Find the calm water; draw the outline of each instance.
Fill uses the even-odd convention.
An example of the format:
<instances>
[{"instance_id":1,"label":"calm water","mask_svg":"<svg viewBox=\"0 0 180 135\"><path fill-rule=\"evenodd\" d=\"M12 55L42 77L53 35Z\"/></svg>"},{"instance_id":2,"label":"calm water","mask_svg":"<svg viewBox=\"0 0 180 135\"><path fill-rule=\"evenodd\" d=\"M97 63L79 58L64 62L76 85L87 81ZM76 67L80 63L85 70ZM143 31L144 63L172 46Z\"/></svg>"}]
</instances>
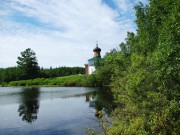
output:
<instances>
[{"instance_id":1,"label":"calm water","mask_svg":"<svg viewBox=\"0 0 180 135\"><path fill-rule=\"evenodd\" d=\"M95 120L99 118L95 115L97 111L102 110L108 114L110 112L111 104L109 99L110 95L106 93L104 93L102 89L98 88L68 87L57 87L25 88L18 88L0 87L0 135L62 135L81 135L85 134L85 129L90 128L96 128L97 130L98 125Z\"/></svg>"}]
</instances>

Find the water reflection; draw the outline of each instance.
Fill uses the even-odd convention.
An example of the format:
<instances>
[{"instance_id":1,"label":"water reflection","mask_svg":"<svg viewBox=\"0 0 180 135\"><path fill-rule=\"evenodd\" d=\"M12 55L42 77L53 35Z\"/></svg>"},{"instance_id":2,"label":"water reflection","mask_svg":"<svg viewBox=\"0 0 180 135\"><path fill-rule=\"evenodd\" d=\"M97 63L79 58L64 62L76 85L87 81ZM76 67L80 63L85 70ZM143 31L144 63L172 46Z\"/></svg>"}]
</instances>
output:
<instances>
[{"instance_id":1,"label":"water reflection","mask_svg":"<svg viewBox=\"0 0 180 135\"><path fill-rule=\"evenodd\" d=\"M114 107L113 103L112 100L113 102L113 97L110 91L109 90L104 88L105 89L100 89L96 91L89 93L88 93L84 96L86 96L86 102L89 102L89 107L95 108L95 116L98 117L99 117L102 111L104 111L108 116L111 113Z\"/></svg>"},{"instance_id":2,"label":"water reflection","mask_svg":"<svg viewBox=\"0 0 180 135\"><path fill-rule=\"evenodd\" d=\"M40 106L39 97L40 93L39 88L26 88L22 91L21 95L19 109L18 108L19 116L23 117L22 118L22 120L27 122L30 123L34 122L37 118L38 111Z\"/></svg>"},{"instance_id":3,"label":"water reflection","mask_svg":"<svg viewBox=\"0 0 180 135\"><path fill-rule=\"evenodd\" d=\"M88 102L90 108L94 108L96 117L100 117L100 115L102 111L106 114L110 114L113 108L112 98L112 94L110 93L108 89L100 88L90 92L88 91L84 93L82 93L74 94L77 92L74 90L70 92L70 90L60 91L50 91L52 92L47 91L43 91L38 88L24 88L22 92L20 94L20 104L18 109L19 115L22 119L24 121L31 123L37 120L37 117L38 111L40 107L40 100L41 100L45 100L49 98L51 99L60 98L67 99L67 100L72 97L85 97L85 101L83 102ZM40 93L41 95L41 99L40 98Z\"/></svg>"},{"instance_id":4,"label":"water reflection","mask_svg":"<svg viewBox=\"0 0 180 135\"><path fill-rule=\"evenodd\" d=\"M26 135L36 134L41 135L58 134L62 134L77 135L84 134L84 130L88 128L98 128L98 123L96 120L100 117L98 113L105 112L105 115L110 113L113 107L111 94L103 88L95 88L73 87L52 87L30 88L8 88L2 87L0 90L0 116L1 120L0 129L0 134L8 134L21 135L28 134ZM32 124L26 124L30 122Z\"/></svg>"}]
</instances>

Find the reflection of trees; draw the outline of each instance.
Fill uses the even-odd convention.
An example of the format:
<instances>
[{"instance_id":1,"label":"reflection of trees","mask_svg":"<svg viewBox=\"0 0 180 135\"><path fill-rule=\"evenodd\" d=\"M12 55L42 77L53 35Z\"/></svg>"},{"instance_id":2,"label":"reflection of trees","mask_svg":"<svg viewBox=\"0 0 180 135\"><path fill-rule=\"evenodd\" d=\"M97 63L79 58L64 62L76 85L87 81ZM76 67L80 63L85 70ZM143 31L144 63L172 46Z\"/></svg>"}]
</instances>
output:
<instances>
[{"instance_id":1,"label":"reflection of trees","mask_svg":"<svg viewBox=\"0 0 180 135\"><path fill-rule=\"evenodd\" d=\"M21 116L23 121L27 121L26 122L30 123L34 122L37 118L37 114L39 109L40 104L39 103L39 99L38 101L39 95L40 93L38 88L31 88L27 89L27 88L23 90L21 97L21 104L19 106L18 113L19 111L19 116Z\"/></svg>"},{"instance_id":2,"label":"reflection of trees","mask_svg":"<svg viewBox=\"0 0 180 135\"><path fill-rule=\"evenodd\" d=\"M111 93L108 89L100 89L91 93L88 93L88 95L86 95L86 100L88 97L89 101L89 105L90 107L94 107L96 111L95 114L95 116L99 117L97 116L99 116L99 112L103 110L106 114L110 114L112 111L114 107L112 94Z\"/></svg>"}]
</instances>

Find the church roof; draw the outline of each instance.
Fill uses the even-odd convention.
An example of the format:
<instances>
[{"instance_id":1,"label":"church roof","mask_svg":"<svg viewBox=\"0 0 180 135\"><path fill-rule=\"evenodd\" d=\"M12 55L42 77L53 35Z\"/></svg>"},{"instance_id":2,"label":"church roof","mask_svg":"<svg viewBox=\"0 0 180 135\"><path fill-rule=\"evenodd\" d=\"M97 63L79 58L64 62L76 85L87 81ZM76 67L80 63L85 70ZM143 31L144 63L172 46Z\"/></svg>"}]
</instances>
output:
<instances>
[{"instance_id":1,"label":"church roof","mask_svg":"<svg viewBox=\"0 0 180 135\"><path fill-rule=\"evenodd\" d=\"M98 44L96 44L96 47L92 50L95 51L101 51L101 50L98 46Z\"/></svg>"},{"instance_id":2,"label":"church roof","mask_svg":"<svg viewBox=\"0 0 180 135\"><path fill-rule=\"evenodd\" d=\"M102 58L100 57L94 57L88 60L88 65L90 66L94 66L95 62L98 60L100 60L101 62Z\"/></svg>"},{"instance_id":3,"label":"church roof","mask_svg":"<svg viewBox=\"0 0 180 135\"><path fill-rule=\"evenodd\" d=\"M100 57L94 57L88 60L89 61L93 61L103 59Z\"/></svg>"}]
</instances>

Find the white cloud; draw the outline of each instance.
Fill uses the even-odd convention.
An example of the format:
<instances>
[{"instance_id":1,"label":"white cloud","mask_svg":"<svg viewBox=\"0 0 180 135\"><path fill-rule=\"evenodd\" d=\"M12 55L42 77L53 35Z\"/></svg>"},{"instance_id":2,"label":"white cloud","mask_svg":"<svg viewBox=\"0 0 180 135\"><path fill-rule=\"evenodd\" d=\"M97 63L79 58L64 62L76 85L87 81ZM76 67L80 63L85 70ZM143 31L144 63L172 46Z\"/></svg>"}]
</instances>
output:
<instances>
[{"instance_id":1,"label":"white cloud","mask_svg":"<svg viewBox=\"0 0 180 135\"><path fill-rule=\"evenodd\" d=\"M5 3L6 10L0 11L1 15L5 18L0 19L0 67L15 66L17 58L20 54L20 52L25 50L27 48L32 48L36 52L39 63L40 66L47 67L54 66L52 67L65 66L84 66L88 59L92 57L93 53L92 51L95 46L97 40L99 41L99 45L102 50L102 56L106 52L113 48L117 47L120 42L124 41L127 31L134 31L133 20L127 18L119 15L117 11L111 8L104 4L99 0L31 0L16 0L9 3ZM12 20L8 16L9 14L13 14L15 11L21 13L27 17L32 18L37 20L35 24L27 23L23 23ZM121 0L121 7L125 12L128 6L125 0ZM36 25L39 22L43 26ZM116 21L118 17L120 20Z\"/></svg>"},{"instance_id":2,"label":"white cloud","mask_svg":"<svg viewBox=\"0 0 180 135\"><path fill-rule=\"evenodd\" d=\"M126 0L115 0L118 5L119 8L124 11L127 11L129 6Z\"/></svg>"},{"instance_id":3,"label":"white cloud","mask_svg":"<svg viewBox=\"0 0 180 135\"><path fill-rule=\"evenodd\" d=\"M142 2L144 4L148 4L148 0L113 0L116 4L118 7L120 12L133 12L133 10L134 6L139 4L139 2Z\"/></svg>"}]
</instances>

